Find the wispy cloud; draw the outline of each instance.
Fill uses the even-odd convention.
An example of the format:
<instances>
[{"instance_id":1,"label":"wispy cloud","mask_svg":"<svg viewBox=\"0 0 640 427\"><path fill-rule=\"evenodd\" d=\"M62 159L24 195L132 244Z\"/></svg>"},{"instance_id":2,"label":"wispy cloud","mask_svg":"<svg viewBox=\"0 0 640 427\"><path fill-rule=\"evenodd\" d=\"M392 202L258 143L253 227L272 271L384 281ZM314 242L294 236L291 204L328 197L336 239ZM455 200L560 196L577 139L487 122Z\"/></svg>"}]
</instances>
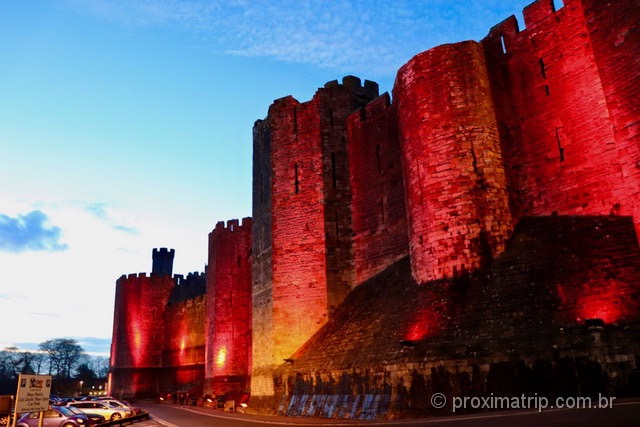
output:
<instances>
[{"instance_id":1,"label":"wispy cloud","mask_svg":"<svg viewBox=\"0 0 640 427\"><path fill-rule=\"evenodd\" d=\"M421 1L409 0L380 1L376 0L284 0L276 2L269 0L236 1L226 0L139 0L67 0L75 7L114 21L135 26L166 26L194 32L214 50L236 55L273 58L281 61L308 64L344 71L367 72L376 75L391 75L413 55L438 44L480 38L488 32L487 21L492 27L528 1L440 0Z\"/></svg>"},{"instance_id":2,"label":"wispy cloud","mask_svg":"<svg viewBox=\"0 0 640 427\"><path fill-rule=\"evenodd\" d=\"M86 206L86 210L91 214L104 222L109 226L115 230L123 232L129 234L137 234L140 232L137 228L123 224L119 219L114 217L108 210L108 206L107 203L91 203Z\"/></svg>"},{"instance_id":3,"label":"wispy cloud","mask_svg":"<svg viewBox=\"0 0 640 427\"><path fill-rule=\"evenodd\" d=\"M38 312L30 312L30 314L41 317L50 318L60 318L63 317L59 314L52 313Z\"/></svg>"},{"instance_id":4,"label":"wispy cloud","mask_svg":"<svg viewBox=\"0 0 640 427\"><path fill-rule=\"evenodd\" d=\"M53 226L48 223L48 217L41 210L34 210L24 215L18 215L14 217L2 214L0 214L0 250L8 252L45 251L62 251L68 249L67 245L61 241L62 231L59 227Z\"/></svg>"}]
</instances>

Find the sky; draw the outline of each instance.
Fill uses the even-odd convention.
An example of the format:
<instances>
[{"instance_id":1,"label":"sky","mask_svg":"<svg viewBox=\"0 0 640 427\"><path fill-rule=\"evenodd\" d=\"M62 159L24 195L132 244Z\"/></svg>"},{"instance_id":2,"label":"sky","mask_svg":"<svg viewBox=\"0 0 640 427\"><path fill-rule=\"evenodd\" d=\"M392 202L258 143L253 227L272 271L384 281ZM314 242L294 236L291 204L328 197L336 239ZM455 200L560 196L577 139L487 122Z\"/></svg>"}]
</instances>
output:
<instances>
[{"instance_id":1,"label":"sky","mask_svg":"<svg viewBox=\"0 0 640 427\"><path fill-rule=\"evenodd\" d=\"M396 71L414 55L441 44L483 39L491 27L514 14L522 24L522 9L530 0L125 0L0 0L0 320L0 349L12 345L31 350L45 340L64 337L75 338L89 353L107 355L111 339L116 279L123 274L150 272L152 248L175 248L174 273L203 272L207 257L207 236L217 222L251 216L252 127L255 121L265 117L271 102L290 94L303 103L327 82L350 74L380 83L380 93L392 91Z\"/></svg>"}]
</instances>

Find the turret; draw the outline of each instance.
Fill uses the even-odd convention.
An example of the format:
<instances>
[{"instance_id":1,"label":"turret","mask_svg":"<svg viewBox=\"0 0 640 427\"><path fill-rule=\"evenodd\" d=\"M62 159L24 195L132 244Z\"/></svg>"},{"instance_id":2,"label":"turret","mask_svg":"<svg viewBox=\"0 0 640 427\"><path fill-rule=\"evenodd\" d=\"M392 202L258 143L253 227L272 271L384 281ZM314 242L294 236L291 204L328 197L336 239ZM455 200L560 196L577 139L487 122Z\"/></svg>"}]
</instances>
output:
<instances>
[{"instance_id":1,"label":"turret","mask_svg":"<svg viewBox=\"0 0 640 427\"><path fill-rule=\"evenodd\" d=\"M160 248L161 249L154 248L152 254L153 261L152 268L152 274L172 276L173 262L175 251L174 249Z\"/></svg>"}]
</instances>

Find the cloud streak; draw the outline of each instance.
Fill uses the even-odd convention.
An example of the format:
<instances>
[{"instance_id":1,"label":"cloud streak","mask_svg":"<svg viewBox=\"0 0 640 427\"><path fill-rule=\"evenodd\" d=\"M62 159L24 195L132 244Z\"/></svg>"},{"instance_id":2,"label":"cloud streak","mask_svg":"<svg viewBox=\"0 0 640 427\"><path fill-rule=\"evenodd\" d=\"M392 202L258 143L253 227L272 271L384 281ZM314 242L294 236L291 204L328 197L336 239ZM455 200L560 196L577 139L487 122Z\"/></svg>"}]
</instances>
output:
<instances>
[{"instance_id":1,"label":"cloud streak","mask_svg":"<svg viewBox=\"0 0 640 427\"><path fill-rule=\"evenodd\" d=\"M115 230L129 234L134 235L139 234L139 230L137 228L126 225L120 223L118 219L113 217L107 210L107 203L92 203L86 206L86 210L91 214L102 221Z\"/></svg>"},{"instance_id":2,"label":"cloud streak","mask_svg":"<svg viewBox=\"0 0 640 427\"><path fill-rule=\"evenodd\" d=\"M269 0L236 1L156 0L68 0L75 7L106 19L133 26L170 27L193 32L216 51L241 56L273 58L285 62L306 64L344 71L365 72L375 75L393 75L400 66L415 54L439 44L483 37L489 31L486 22L498 23L527 2L470 0L434 0L426 1L404 0L385 1L373 0L284 0L276 2Z\"/></svg>"},{"instance_id":3,"label":"cloud streak","mask_svg":"<svg viewBox=\"0 0 640 427\"><path fill-rule=\"evenodd\" d=\"M59 227L53 226L48 224L48 218L41 210L34 210L24 215L17 215L16 217L0 214L0 251L17 253L29 251L46 251L50 252L63 251L68 249L68 245L61 241L62 231Z\"/></svg>"}]
</instances>

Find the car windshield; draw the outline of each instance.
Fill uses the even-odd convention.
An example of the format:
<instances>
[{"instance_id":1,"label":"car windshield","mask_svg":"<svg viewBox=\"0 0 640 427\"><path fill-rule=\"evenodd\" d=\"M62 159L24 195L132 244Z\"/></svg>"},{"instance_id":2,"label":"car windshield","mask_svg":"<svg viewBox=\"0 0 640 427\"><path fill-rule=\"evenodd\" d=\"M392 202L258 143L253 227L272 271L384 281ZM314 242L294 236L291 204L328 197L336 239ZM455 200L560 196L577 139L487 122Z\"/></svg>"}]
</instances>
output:
<instances>
[{"instance_id":1,"label":"car windshield","mask_svg":"<svg viewBox=\"0 0 640 427\"><path fill-rule=\"evenodd\" d=\"M77 408L72 406L68 407L63 407L74 414L83 414L84 412Z\"/></svg>"},{"instance_id":2,"label":"car windshield","mask_svg":"<svg viewBox=\"0 0 640 427\"><path fill-rule=\"evenodd\" d=\"M57 407L56 409L65 416L68 417L75 415L76 413L69 408L65 407Z\"/></svg>"}]
</instances>

